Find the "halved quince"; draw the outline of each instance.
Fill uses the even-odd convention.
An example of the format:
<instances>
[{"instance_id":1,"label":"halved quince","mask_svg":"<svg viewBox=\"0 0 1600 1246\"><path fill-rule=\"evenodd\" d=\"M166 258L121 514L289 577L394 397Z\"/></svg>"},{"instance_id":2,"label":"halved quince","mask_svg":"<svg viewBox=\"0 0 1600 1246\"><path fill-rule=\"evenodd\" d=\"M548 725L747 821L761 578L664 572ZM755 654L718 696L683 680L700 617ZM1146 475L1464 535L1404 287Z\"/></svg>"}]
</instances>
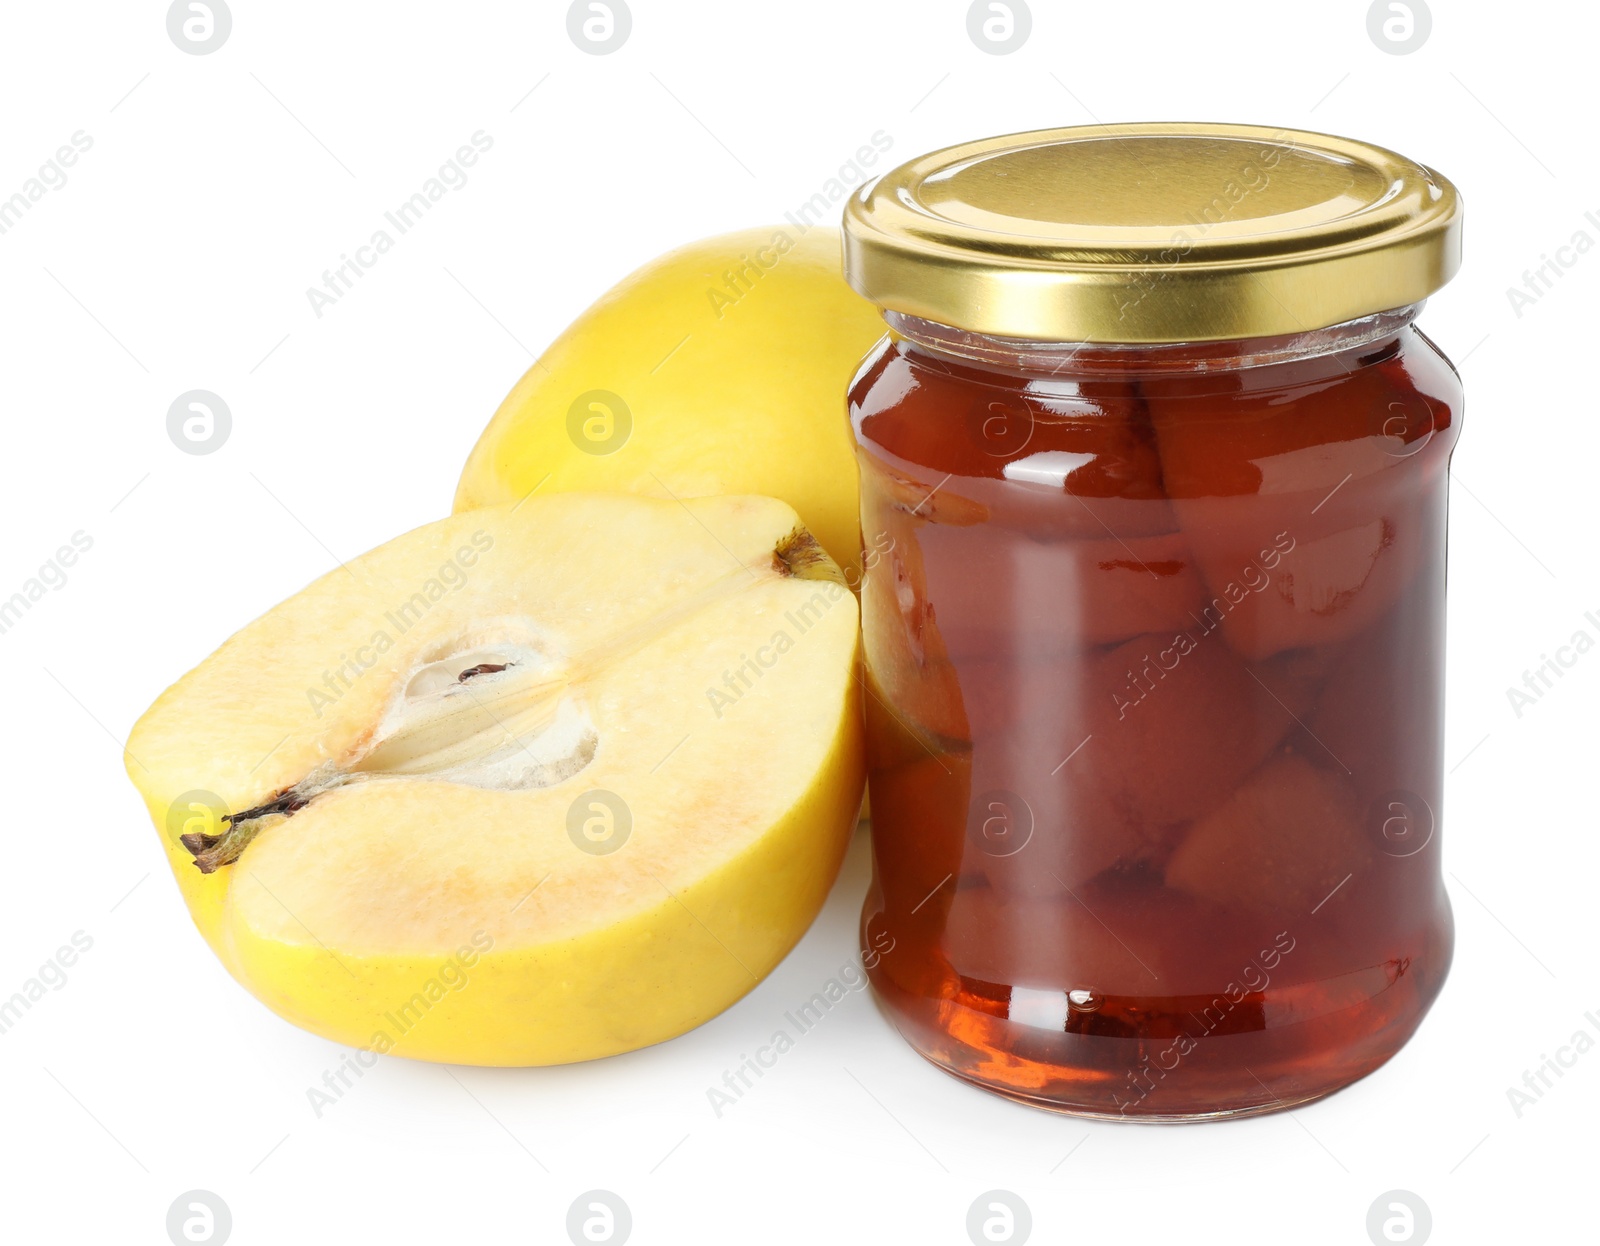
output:
<instances>
[{"instance_id":1,"label":"halved quince","mask_svg":"<svg viewBox=\"0 0 1600 1246\"><path fill-rule=\"evenodd\" d=\"M415 530L331 572L246 627L155 701L129 737L126 766L151 811L196 924L236 978L286 1019L341 1043L431 1060L500 1065L555 1064L626 1051L683 1033L728 1007L780 961L814 919L836 874L862 798L856 604L838 569L781 500L722 496L680 502L568 493L453 517Z\"/></svg>"}]
</instances>

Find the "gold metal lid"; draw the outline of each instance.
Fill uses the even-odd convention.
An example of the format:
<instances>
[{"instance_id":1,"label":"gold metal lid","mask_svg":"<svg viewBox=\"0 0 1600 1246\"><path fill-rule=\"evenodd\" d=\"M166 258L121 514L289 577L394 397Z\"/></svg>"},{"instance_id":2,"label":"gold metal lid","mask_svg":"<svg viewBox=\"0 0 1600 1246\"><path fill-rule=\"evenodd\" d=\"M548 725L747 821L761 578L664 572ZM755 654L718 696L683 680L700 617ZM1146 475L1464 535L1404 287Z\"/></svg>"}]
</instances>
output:
<instances>
[{"instance_id":1,"label":"gold metal lid","mask_svg":"<svg viewBox=\"0 0 1600 1246\"><path fill-rule=\"evenodd\" d=\"M1044 130L977 141L936 151L894 169L852 196L844 211L845 273L852 288L881 307L980 333L1056 341L1135 342L1199 341L1298 333L1421 301L1453 276L1459 265L1461 210L1456 188L1439 174L1380 147L1319 133L1252 126L1180 123L1111 125Z\"/></svg>"}]
</instances>

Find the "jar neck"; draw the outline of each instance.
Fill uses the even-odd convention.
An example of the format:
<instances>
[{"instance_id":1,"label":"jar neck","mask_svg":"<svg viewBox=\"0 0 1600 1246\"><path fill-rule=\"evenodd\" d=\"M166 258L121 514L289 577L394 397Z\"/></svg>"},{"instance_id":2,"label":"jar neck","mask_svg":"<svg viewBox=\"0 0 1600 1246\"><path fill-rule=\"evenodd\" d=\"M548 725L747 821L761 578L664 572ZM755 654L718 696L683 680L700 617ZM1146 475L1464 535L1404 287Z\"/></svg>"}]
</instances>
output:
<instances>
[{"instance_id":1,"label":"jar neck","mask_svg":"<svg viewBox=\"0 0 1600 1246\"><path fill-rule=\"evenodd\" d=\"M1423 306L1422 302L1301 333L1271 337L1178 343L1073 343L1002 337L969 331L885 309L883 314L892 334L919 351L948 361L1030 377L1192 373L1231 371L1297 361L1365 348L1395 337L1413 322Z\"/></svg>"}]
</instances>

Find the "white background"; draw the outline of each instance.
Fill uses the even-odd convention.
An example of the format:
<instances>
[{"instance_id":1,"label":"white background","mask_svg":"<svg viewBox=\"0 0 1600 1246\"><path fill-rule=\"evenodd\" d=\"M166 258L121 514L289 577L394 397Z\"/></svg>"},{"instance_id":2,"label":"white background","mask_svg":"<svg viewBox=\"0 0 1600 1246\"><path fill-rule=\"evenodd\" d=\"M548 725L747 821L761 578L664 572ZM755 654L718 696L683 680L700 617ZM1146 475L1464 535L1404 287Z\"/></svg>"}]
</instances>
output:
<instances>
[{"instance_id":1,"label":"white background","mask_svg":"<svg viewBox=\"0 0 1600 1246\"><path fill-rule=\"evenodd\" d=\"M1412 55L1386 55L1367 36L1366 2L1037 4L1027 45L1004 57L974 47L962 2L634 3L632 37L613 55L585 55L567 38L564 3L344 4L234 0L232 36L212 55L185 55L167 38L164 3L8 4L0 28L0 197L10 196L80 129L94 145L0 241L0 407L6 416L0 597L9 596L79 529L94 546L1 641L9 815L0 924L0 996L10 995L79 929L94 947L0 1042L0 1236L11 1242L165 1243L168 1204L195 1187L227 1200L237 1242L564 1242L567 1206L589 1188L614 1190L632 1208L634 1242L963 1242L973 1198L1000 1187L1027 1200L1037 1240L1363 1243L1373 1199L1399 1187L1427 1201L1438 1243L1590 1240L1600 1051L1585 1054L1519 1118L1506 1092L1580 1029L1597 1037L1595 757L1599 650L1518 718L1505 691L1580 628L1600 639L1594 526L1597 247L1519 317L1506 292L1581 229L1600 244L1600 179L1593 164L1594 6L1435 4L1431 37ZM687 239L776 219L812 194L877 129L901 159L965 138L1054 124L1199 118L1321 128L1380 142L1445 171L1466 196L1466 267L1427 309L1422 324L1462 366L1469 397L1452 505L1447 862L1460 939L1449 985L1415 1040L1383 1070L1320 1105L1242 1123L1169 1129L1085 1123L1011 1105L942 1077L900 1041L866 994L854 994L718 1120L705 1091L852 956L867 859L859 841L827 909L796 952L754 993L713 1023L662 1047L574 1068L490 1071L385 1060L318 1120L305 1096L343 1052L279 1020L229 979L193 929L120 759L127 729L158 692L238 626L341 560L447 511L459 465L497 402L544 344L614 280ZM479 129L494 146L449 196L320 320L305 292ZM180 454L165 432L168 404L194 387L218 392L234 413L231 439L208 456Z\"/></svg>"}]
</instances>

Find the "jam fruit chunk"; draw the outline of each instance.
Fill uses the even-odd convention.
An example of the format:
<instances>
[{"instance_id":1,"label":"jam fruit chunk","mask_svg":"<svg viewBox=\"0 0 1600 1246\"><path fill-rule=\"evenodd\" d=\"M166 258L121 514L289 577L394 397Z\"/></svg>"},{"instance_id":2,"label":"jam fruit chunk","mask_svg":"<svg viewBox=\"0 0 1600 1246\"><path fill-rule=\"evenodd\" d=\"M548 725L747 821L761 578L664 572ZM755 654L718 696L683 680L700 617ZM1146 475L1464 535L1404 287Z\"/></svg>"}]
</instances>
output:
<instances>
[{"instance_id":1,"label":"jam fruit chunk","mask_svg":"<svg viewBox=\"0 0 1600 1246\"><path fill-rule=\"evenodd\" d=\"M1404 384L1398 371L1337 354L1297 365L1286 374L1279 368L1246 369L1220 376L1150 379L1140 385L1161 450L1163 483L1209 589L1205 613L1222 621L1230 645L1256 659L1290 648L1341 641L1365 629L1392 606L1420 564L1422 543L1420 500L1443 467L1444 440L1429 446L1451 417L1447 405Z\"/></svg>"},{"instance_id":2,"label":"jam fruit chunk","mask_svg":"<svg viewBox=\"0 0 1600 1246\"><path fill-rule=\"evenodd\" d=\"M986 876L997 889L1018 894L1045 895L1070 890L1113 866L1161 860L1183 825L1218 808L1293 728L1311 704L1328 659L1315 651L1280 655L1253 671L1218 637L1182 633L1149 635L1075 658L1017 664L1011 683L1015 713L1007 731L973 741L973 795L991 807L977 810L971 831Z\"/></svg>"},{"instance_id":3,"label":"jam fruit chunk","mask_svg":"<svg viewBox=\"0 0 1600 1246\"><path fill-rule=\"evenodd\" d=\"M1207 900L1289 918L1303 918L1369 865L1373 856L1354 793L1342 778L1295 755L1285 755L1262 767L1222 805L1190 828L1166 867L1167 886Z\"/></svg>"}]
</instances>

